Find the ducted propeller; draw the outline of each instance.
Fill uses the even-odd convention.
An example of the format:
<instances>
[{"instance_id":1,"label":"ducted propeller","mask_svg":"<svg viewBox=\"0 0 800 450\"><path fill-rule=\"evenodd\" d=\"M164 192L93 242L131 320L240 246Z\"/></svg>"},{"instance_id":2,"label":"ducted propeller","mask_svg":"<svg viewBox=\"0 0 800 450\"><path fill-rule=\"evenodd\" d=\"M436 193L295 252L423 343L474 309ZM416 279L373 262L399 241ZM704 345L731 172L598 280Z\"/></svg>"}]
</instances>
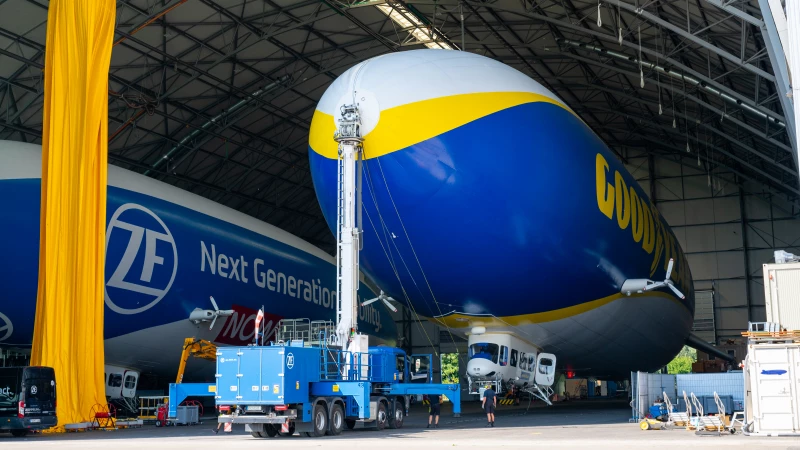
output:
<instances>
[{"instance_id":1,"label":"ducted propeller","mask_svg":"<svg viewBox=\"0 0 800 450\"><path fill-rule=\"evenodd\" d=\"M658 282L648 279L629 279L624 282L621 289L622 294L629 296L633 293L641 293L664 287L665 286L669 287L680 299L684 299L685 297L682 293L674 284L670 278L674 264L674 260L670 258L666 273L666 277L664 281Z\"/></svg>"},{"instance_id":2,"label":"ducted propeller","mask_svg":"<svg viewBox=\"0 0 800 450\"><path fill-rule=\"evenodd\" d=\"M398 312L397 308L392 305L389 301L396 301L391 297L387 297L381 289L380 295L377 297L366 301L362 303L361 302L361 306L366 306L379 300L381 300L386 306L389 309L393 312Z\"/></svg>"}]
</instances>

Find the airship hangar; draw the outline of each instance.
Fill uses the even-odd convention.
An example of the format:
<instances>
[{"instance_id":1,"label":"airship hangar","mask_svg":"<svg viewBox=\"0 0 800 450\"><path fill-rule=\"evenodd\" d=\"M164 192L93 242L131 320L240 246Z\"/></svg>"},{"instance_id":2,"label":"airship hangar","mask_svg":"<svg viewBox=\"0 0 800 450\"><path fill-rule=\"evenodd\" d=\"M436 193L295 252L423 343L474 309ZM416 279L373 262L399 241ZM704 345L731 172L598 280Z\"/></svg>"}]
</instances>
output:
<instances>
[{"instance_id":1,"label":"airship hangar","mask_svg":"<svg viewBox=\"0 0 800 450\"><path fill-rule=\"evenodd\" d=\"M482 410L487 388L498 391L497 426L541 432L544 440L579 439L556 431L563 426L602 426L609 442L645 446L653 435L637 430L677 423L669 413L660 422L647 408L668 398L690 412L695 390L722 419L720 429L757 434L759 423L736 427L736 412L748 413L747 360L756 333L790 333L800 327L796 296L775 281L800 261L800 189L797 126L800 43L800 7L787 0L419 0L107 0L114 31L85 40L86 73L101 69L101 78L73 77L88 92L105 80L104 48L111 48L102 97L100 139L107 142L107 197L104 193L102 314L81 324L102 322L105 400L132 421L131 445L173 419L157 415L172 382L215 383L223 347L261 346L260 337L278 342L292 320L307 320L310 340L317 321L340 321L341 271L356 269L358 331L369 335L369 347L399 349L407 355L406 375L459 386L465 419L451 419L449 405L443 404L442 435L425 436L430 395L408 395L405 432L440 443L485 439ZM0 0L0 253L0 368L43 366L41 328L46 222L44 170L53 170L60 144L52 139L52 113L67 118L62 132L84 119L58 101L57 64L68 64L67 37L49 37L55 23L82 22L55 10L64 0ZM345 168L346 120L359 120L357 175L356 263L336 256L343 253ZM216 426L222 396L207 395L190 400L205 407L206 426L194 433L163 430L163 445L183 446L188 435L200 434L215 446L227 431ZM22 434L42 445L60 445L34 427ZM250 439L252 427L233 420L232 439ZM570 445L596 445L598 434ZM351 102L358 116L345 115Z\"/></svg>"}]
</instances>

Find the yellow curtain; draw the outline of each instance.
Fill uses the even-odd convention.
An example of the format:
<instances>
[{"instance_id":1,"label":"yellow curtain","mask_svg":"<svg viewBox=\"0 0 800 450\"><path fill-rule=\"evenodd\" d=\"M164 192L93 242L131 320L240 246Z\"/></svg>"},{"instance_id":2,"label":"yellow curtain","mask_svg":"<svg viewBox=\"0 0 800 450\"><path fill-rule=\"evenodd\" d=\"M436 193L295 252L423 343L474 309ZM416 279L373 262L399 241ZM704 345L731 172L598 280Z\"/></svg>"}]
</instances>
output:
<instances>
[{"instance_id":1,"label":"yellow curtain","mask_svg":"<svg viewBox=\"0 0 800 450\"><path fill-rule=\"evenodd\" d=\"M89 421L91 408L98 403L106 405L104 385L104 284L107 165L108 78L116 9L115 0L50 0L48 13L45 66L44 115L43 119L41 213L38 293L31 363L55 368L57 383L57 412L60 430L65 424Z\"/></svg>"}]
</instances>

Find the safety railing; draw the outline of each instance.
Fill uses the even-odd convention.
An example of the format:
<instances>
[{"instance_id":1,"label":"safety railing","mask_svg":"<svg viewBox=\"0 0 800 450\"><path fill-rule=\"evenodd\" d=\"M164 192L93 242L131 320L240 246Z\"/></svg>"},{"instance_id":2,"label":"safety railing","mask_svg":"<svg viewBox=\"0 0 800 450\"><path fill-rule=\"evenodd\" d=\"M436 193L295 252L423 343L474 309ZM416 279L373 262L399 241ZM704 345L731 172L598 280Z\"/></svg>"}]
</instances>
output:
<instances>
[{"instance_id":1,"label":"safety railing","mask_svg":"<svg viewBox=\"0 0 800 450\"><path fill-rule=\"evenodd\" d=\"M320 379L331 381L374 381L375 375L382 373L384 359L368 353L350 352L327 347L322 349L322 353L320 363Z\"/></svg>"}]
</instances>

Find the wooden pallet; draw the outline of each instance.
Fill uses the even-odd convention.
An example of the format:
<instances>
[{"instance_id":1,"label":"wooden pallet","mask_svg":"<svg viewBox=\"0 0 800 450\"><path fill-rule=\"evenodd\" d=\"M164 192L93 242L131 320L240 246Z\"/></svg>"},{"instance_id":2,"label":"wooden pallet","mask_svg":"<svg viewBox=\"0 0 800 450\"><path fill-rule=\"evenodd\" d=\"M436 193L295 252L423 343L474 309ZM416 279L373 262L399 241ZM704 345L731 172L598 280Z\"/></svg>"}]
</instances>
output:
<instances>
[{"instance_id":1,"label":"wooden pallet","mask_svg":"<svg viewBox=\"0 0 800 450\"><path fill-rule=\"evenodd\" d=\"M790 330L788 331L780 331L770 332L766 331L760 332L756 332L750 331L742 332L741 335L750 339L769 339L796 340L800 340L800 330Z\"/></svg>"}]
</instances>

